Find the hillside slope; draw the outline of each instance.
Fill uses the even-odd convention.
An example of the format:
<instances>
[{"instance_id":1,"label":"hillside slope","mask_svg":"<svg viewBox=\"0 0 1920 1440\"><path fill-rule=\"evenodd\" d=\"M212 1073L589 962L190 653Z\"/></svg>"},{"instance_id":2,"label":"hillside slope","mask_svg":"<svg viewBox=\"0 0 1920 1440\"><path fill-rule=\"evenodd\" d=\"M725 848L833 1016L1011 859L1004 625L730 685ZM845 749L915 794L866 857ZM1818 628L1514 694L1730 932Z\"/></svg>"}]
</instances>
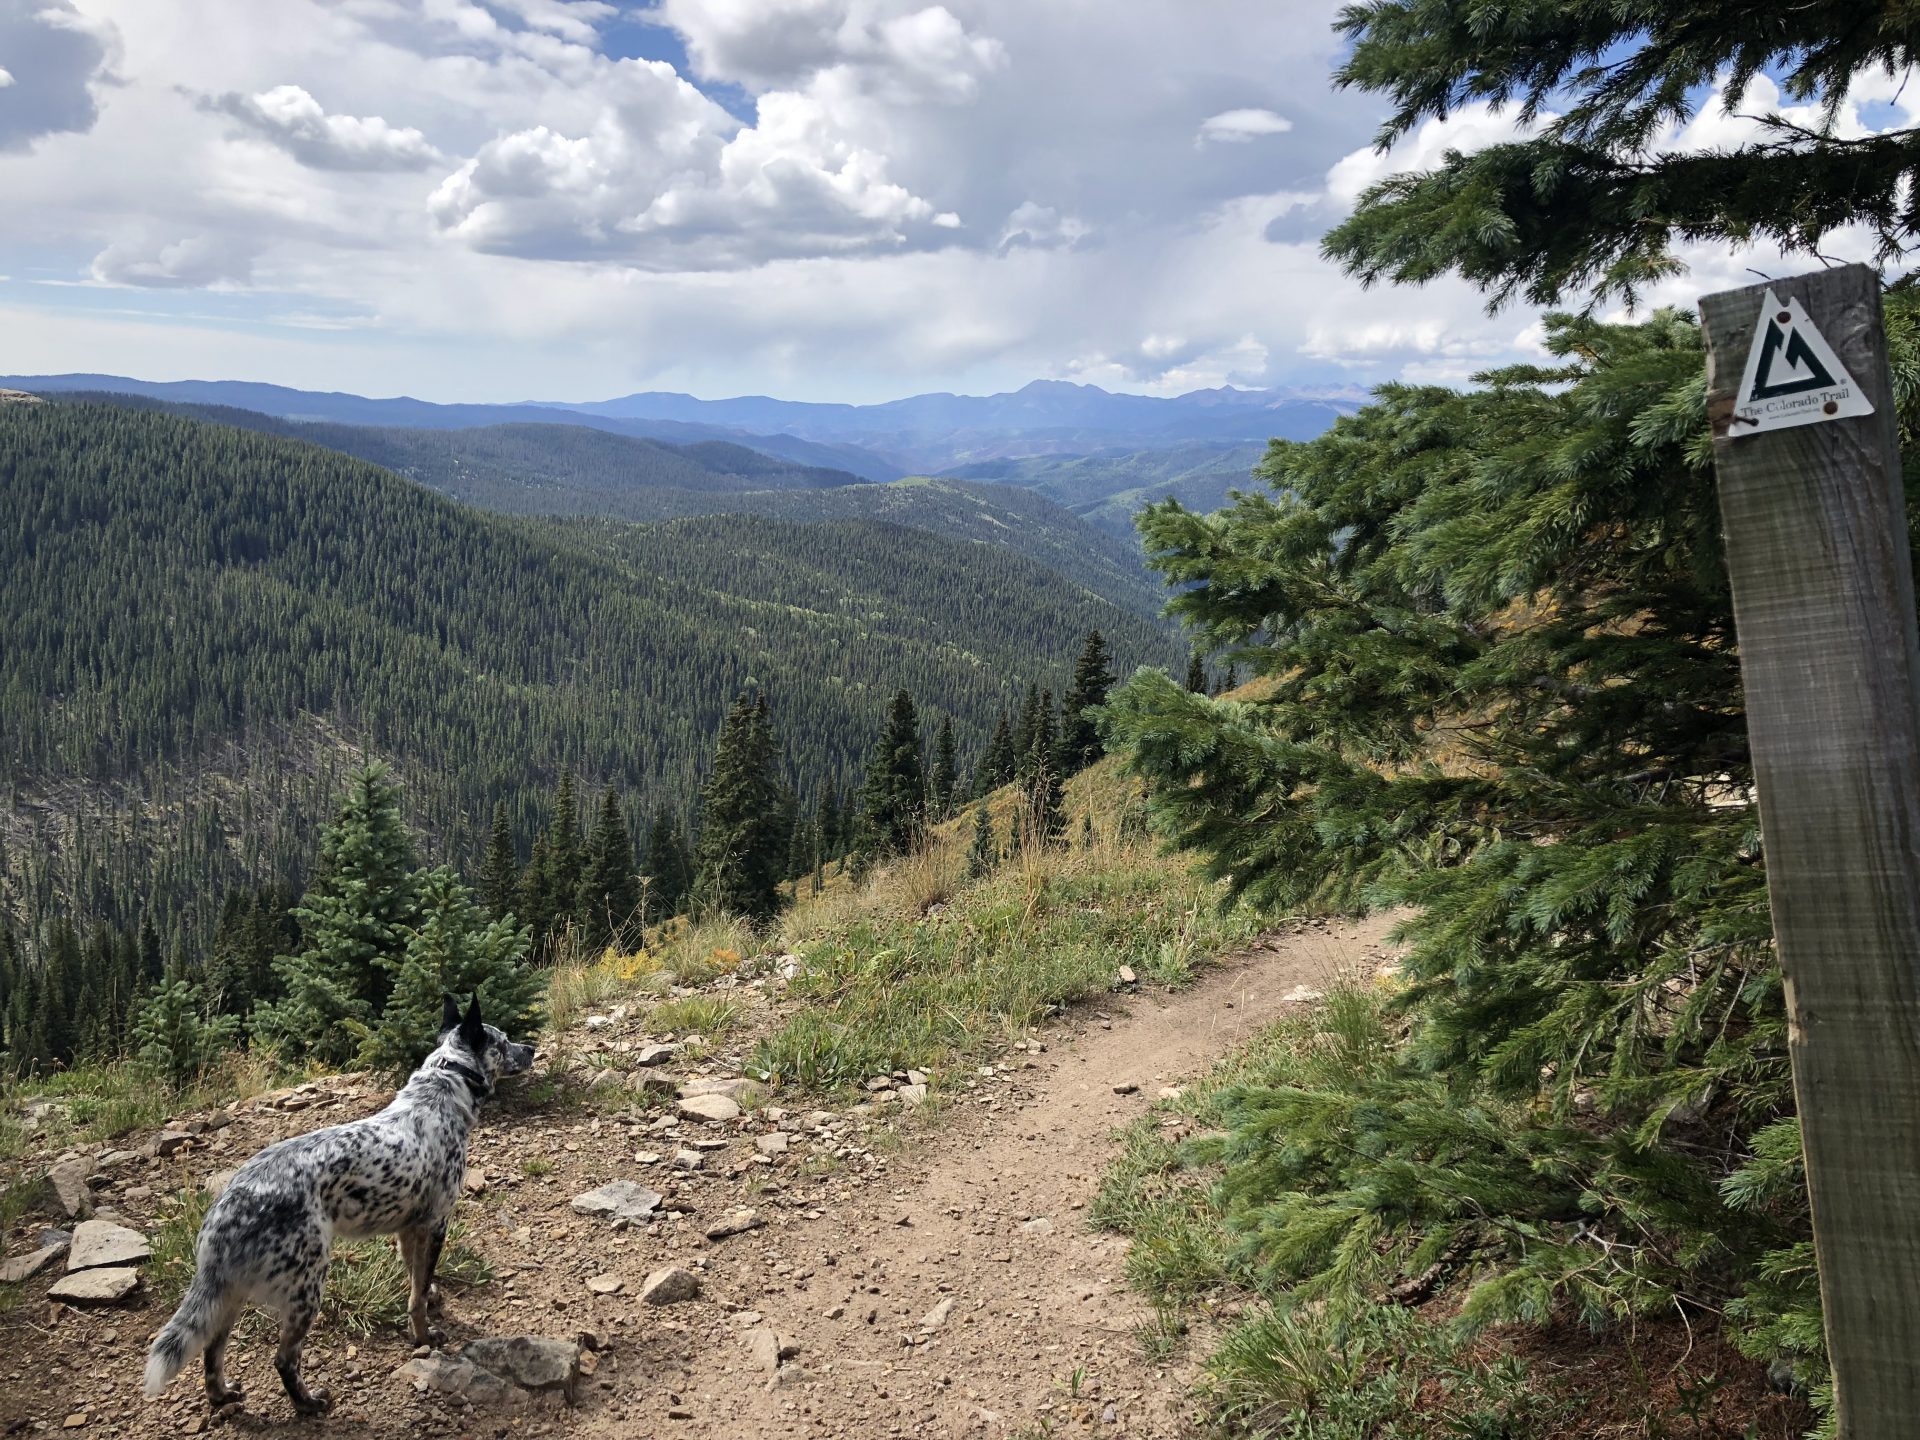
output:
<instances>
[{"instance_id":1,"label":"hillside slope","mask_svg":"<svg viewBox=\"0 0 1920 1440\"><path fill-rule=\"evenodd\" d=\"M1031 489L1062 506L1095 528L1134 540L1133 517L1147 504L1172 497L1188 508L1208 513L1226 504L1230 490L1258 487L1250 473L1265 453L1265 444L1184 444L1164 449L1087 455L1053 455L995 459L961 466L946 472L946 478L985 481Z\"/></svg>"},{"instance_id":2,"label":"hillside slope","mask_svg":"<svg viewBox=\"0 0 1920 1440\"><path fill-rule=\"evenodd\" d=\"M1087 524L1037 491L1019 486L918 479L874 485L842 470L800 465L729 442L705 441L677 445L570 425L520 423L452 430L304 422L223 406L181 404L107 392L56 392L54 403L110 403L138 409L152 409L318 444L387 468L464 502L501 513L655 521L723 512L802 521L872 519L907 525L951 538L997 545L1045 564L1068 579L1142 616L1158 615L1164 588L1147 577L1129 519L1117 530Z\"/></svg>"},{"instance_id":3,"label":"hillside slope","mask_svg":"<svg viewBox=\"0 0 1920 1440\"><path fill-rule=\"evenodd\" d=\"M180 775L227 746L267 747L319 716L334 743L361 742L401 763L414 818L454 856L471 860L491 805L505 802L523 839L558 772L571 765L590 786L612 779L649 804L689 801L725 705L749 682L769 693L790 776L802 793L855 780L885 695L907 685L930 717L952 716L966 758L1030 681L1059 688L1088 628L1106 632L1120 667L1172 659L1169 631L1016 554L895 525L714 517L657 527L615 527L492 516L464 508L382 470L314 446L182 418L103 405L0 407L0 485L10 499L0 537L0 721L16 797L6 823L13 837L72 825L54 793L65 782L119 778L137 794L179 796ZM70 874L87 912L124 921L149 889L164 910L192 888L190 874L158 881L139 858L109 843L91 878ZM180 815L175 830L229 832L233 848L271 852L245 815L200 807ZM45 897L61 838L49 833L35 850L38 879L17 874L14 894Z\"/></svg>"}]
</instances>

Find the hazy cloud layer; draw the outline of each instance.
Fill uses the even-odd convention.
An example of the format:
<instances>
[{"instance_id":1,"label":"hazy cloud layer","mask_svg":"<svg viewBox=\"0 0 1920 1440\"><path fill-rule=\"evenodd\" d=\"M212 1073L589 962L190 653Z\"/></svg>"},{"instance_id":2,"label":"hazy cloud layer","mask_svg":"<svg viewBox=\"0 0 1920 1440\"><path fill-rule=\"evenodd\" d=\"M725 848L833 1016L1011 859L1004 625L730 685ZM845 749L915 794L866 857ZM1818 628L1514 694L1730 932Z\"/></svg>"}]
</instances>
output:
<instances>
[{"instance_id":1,"label":"hazy cloud layer","mask_svg":"<svg viewBox=\"0 0 1920 1440\"><path fill-rule=\"evenodd\" d=\"M94 91L108 60L107 46L68 0L0 0L0 150L22 150L44 136L65 132L84 132L92 127L98 114Z\"/></svg>"},{"instance_id":2,"label":"hazy cloud layer","mask_svg":"<svg viewBox=\"0 0 1920 1440\"><path fill-rule=\"evenodd\" d=\"M314 97L299 86L287 84L253 95L231 93L207 99L208 108L238 120L242 127L286 151L301 163L318 169L350 171L419 170L443 159L417 128L392 126L384 118L329 115Z\"/></svg>"},{"instance_id":3,"label":"hazy cloud layer","mask_svg":"<svg viewBox=\"0 0 1920 1440\"><path fill-rule=\"evenodd\" d=\"M0 321L15 368L241 375L296 384L453 398L595 397L647 386L869 400L924 389L993 390L1045 375L1161 392L1211 385L1460 377L1538 349L1530 314L1484 315L1481 297L1458 284L1364 293L1318 256L1319 237L1380 177L1512 133L1507 118L1473 105L1379 157L1369 146L1382 107L1329 86L1338 0L1128 0L619 0L198 0L191 14L155 0L0 0L0 284ZM1843 123L1891 125L1920 99L1893 81L1850 100ZM1699 271L1657 297L1685 300L1752 256L1701 255ZM1678 145L1730 143L1742 122L1715 116L1669 138ZM1756 88L1742 110L1778 103Z\"/></svg>"}]
</instances>

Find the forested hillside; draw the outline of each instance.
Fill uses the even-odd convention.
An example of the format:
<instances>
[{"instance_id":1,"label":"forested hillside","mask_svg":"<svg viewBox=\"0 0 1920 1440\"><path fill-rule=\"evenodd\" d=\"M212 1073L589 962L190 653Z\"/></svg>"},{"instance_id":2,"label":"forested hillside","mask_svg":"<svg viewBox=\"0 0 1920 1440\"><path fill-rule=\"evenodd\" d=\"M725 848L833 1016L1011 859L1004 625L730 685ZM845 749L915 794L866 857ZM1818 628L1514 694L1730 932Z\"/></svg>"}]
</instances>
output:
<instances>
[{"instance_id":1,"label":"forested hillside","mask_svg":"<svg viewBox=\"0 0 1920 1440\"><path fill-rule=\"evenodd\" d=\"M1034 488L918 479L883 485L862 483L847 472L797 465L738 445L715 441L676 445L561 424L520 424L447 430L299 422L225 406L184 405L106 392L54 392L53 403L109 403L136 409L158 410L319 444L382 466L467 503L504 513L651 521L710 514L748 514L797 521L880 519L954 538L997 545L1039 561L1072 581L1142 615L1157 615L1164 599L1162 588L1147 577L1129 509L1115 525L1090 526Z\"/></svg>"},{"instance_id":2,"label":"forested hillside","mask_svg":"<svg viewBox=\"0 0 1920 1440\"><path fill-rule=\"evenodd\" d=\"M1149 504L1171 498L1194 510L1213 510L1225 504L1231 490L1250 488L1252 471L1265 454L1263 445L1190 443L1164 449L1080 455L1043 455L995 459L959 466L945 472L947 478L989 481L1030 489L1061 506L1096 528L1134 541L1134 517Z\"/></svg>"},{"instance_id":3,"label":"forested hillside","mask_svg":"<svg viewBox=\"0 0 1920 1440\"><path fill-rule=\"evenodd\" d=\"M0 544L0 710L14 798L5 818L10 904L21 922L72 896L88 918L202 932L228 881L307 848L314 817L332 803L349 746L364 745L396 762L430 851L473 865L496 802L524 848L562 771L622 789L634 820L662 805L686 810L726 706L749 685L769 697L786 780L807 804L829 782L848 790L890 693L909 687L931 722L947 717L969 764L1030 683L1060 689L1088 630L1104 631L1122 668L1173 657L1167 632L1020 556L895 525L711 517L649 528L485 516L359 461L311 445L175 416L94 404L0 406L0 483L9 499Z\"/></svg>"},{"instance_id":4,"label":"forested hillside","mask_svg":"<svg viewBox=\"0 0 1920 1440\"><path fill-rule=\"evenodd\" d=\"M654 519L644 508L629 514L621 501L637 492L663 487L697 492L830 487L858 483L861 478L842 470L797 464L730 442L707 440L681 444L567 424L522 422L460 429L436 429L293 420L228 406L172 403L109 392L55 392L47 397L53 403L110 403L128 408L156 410L315 443L381 466L483 508L524 513L604 513Z\"/></svg>"}]
</instances>

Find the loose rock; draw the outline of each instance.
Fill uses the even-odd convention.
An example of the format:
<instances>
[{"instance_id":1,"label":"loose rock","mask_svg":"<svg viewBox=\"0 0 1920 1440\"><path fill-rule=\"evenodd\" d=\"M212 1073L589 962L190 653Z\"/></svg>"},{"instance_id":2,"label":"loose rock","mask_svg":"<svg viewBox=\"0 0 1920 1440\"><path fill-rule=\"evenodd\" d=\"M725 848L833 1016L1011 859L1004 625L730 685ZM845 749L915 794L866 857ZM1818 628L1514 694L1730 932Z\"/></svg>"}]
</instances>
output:
<instances>
[{"instance_id":1,"label":"loose rock","mask_svg":"<svg viewBox=\"0 0 1920 1440\"><path fill-rule=\"evenodd\" d=\"M655 1271L648 1275L638 1296L643 1303L657 1306L685 1302L698 1298L702 1290L702 1283L699 1277L686 1269L670 1266Z\"/></svg>"},{"instance_id":2,"label":"loose rock","mask_svg":"<svg viewBox=\"0 0 1920 1440\"><path fill-rule=\"evenodd\" d=\"M616 1180L574 1198L570 1207L577 1213L631 1221L647 1220L660 1207L663 1197L657 1192L630 1180Z\"/></svg>"},{"instance_id":3,"label":"loose rock","mask_svg":"<svg viewBox=\"0 0 1920 1440\"><path fill-rule=\"evenodd\" d=\"M145 1236L127 1227L97 1219L83 1222L76 1227L68 1253L67 1270L71 1273L90 1269L131 1265L143 1262L151 1257L151 1248Z\"/></svg>"},{"instance_id":4,"label":"loose rock","mask_svg":"<svg viewBox=\"0 0 1920 1440\"><path fill-rule=\"evenodd\" d=\"M131 1268L96 1268L65 1275L48 1290L48 1298L73 1304L111 1304L126 1298L140 1285L140 1272Z\"/></svg>"},{"instance_id":5,"label":"loose rock","mask_svg":"<svg viewBox=\"0 0 1920 1440\"><path fill-rule=\"evenodd\" d=\"M468 1343L461 1353L463 1359L530 1391L560 1390L572 1404L580 1370L581 1349L576 1341L526 1335L479 1339Z\"/></svg>"},{"instance_id":6,"label":"loose rock","mask_svg":"<svg viewBox=\"0 0 1920 1440\"><path fill-rule=\"evenodd\" d=\"M742 1112L741 1106L727 1096L716 1094L706 1094L681 1098L674 1108L682 1118L706 1122L723 1123L738 1119Z\"/></svg>"},{"instance_id":7,"label":"loose rock","mask_svg":"<svg viewBox=\"0 0 1920 1440\"><path fill-rule=\"evenodd\" d=\"M88 1166L76 1156L54 1162L47 1172L42 1183L39 1208L55 1217L75 1220L84 1219L93 1213L94 1205L92 1192L87 1182Z\"/></svg>"},{"instance_id":8,"label":"loose rock","mask_svg":"<svg viewBox=\"0 0 1920 1440\"><path fill-rule=\"evenodd\" d=\"M708 1227L704 1233L708 1240L723 1239L759 1228L765 1223L752 1209L743 1208L734 1210Z\"/></svg>"}]
</instances>

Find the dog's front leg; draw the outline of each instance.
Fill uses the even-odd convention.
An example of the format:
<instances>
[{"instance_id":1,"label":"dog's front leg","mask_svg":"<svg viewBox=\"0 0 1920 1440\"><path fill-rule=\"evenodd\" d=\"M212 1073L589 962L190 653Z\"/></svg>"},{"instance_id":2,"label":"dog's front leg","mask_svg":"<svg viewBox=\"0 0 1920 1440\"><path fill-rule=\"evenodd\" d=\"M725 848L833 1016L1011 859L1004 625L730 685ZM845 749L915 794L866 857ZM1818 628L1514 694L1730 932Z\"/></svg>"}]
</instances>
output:
<instances>
[{"instance_id":1,"label":"dog's front leg","mask_svg":"<svg viewBox=\"0 0 1920 1440\"><path fill-rule=\"evenodd\" d=\"M415 1345L431 1344L437 1346L445 1342L444 1332L429 1324L429 1301L433 1285L433 1278L445 1239L445 1225L414 1227L400 1231L399 1243L410 1281L409 1324L410 1337Z\"/></svg>"}]
</instances>

